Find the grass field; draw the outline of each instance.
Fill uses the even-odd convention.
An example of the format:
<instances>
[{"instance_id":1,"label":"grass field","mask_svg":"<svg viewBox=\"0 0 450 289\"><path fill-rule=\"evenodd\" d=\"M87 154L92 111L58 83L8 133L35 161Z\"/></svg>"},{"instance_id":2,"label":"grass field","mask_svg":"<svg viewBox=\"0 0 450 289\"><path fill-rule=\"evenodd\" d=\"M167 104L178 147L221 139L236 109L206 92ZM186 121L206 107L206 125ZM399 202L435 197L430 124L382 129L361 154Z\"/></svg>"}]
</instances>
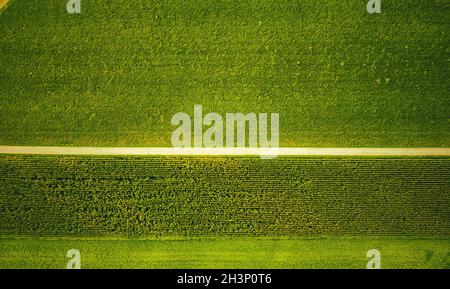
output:
<instances>
[{"instance_id":1,"label":"grass field","mask_svg":"<svg viewBox=\"0 0 450 289\"><path fill-rule=\"evenodd\" d=\"M177 111L192 113L194 104L202 104L205 112L280 112L280 141L282 146L448 147L450 123L449 88L450 52L448 46L450 17L448 0L407 0L385 1L382 15L369 15L366 11L366 1L335 1L297 0L265 1L193 0L149 1L145 0L115 1L83 1L81 15L68 15L65 0L14 0L2 14L0 20L0 116L0 144L5 145L141 146L170 146L171 127L170 119Z\"/></svg>"},{"instance_id":2,"label":"grass field","mask_svg":"<svg viewBox=\"0 0 450 289\"><path fill-rule=\"evenodd\" d=\"M400 237L333 237L311 238L269 239L169 240L95 239L66 238L21 238L0 239L0 268L49 268L64 269L69 259L66 255L67 251L74 248L81 252L81 268L207 268L234 268L254 269L271 268L342 268L365 269L368 261L366 253L369 249L378 248L382 254L381 260L383 268L450 268L450 242L448 238Z\"/></svg>"}]
</instances>

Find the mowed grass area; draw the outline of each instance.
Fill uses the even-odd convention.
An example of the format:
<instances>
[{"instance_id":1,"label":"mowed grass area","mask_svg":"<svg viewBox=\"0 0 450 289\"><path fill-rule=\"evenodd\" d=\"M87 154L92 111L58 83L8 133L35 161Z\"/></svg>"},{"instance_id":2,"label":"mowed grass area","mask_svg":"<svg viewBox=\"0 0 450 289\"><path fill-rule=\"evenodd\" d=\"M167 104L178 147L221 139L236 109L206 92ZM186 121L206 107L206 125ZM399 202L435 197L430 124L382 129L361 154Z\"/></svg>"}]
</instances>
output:
<instances>
[{"instance_id":1,"label":"mowed grass area","mask_svg":"<svg viewBox=\"0 0 450 289\"><path fill-rule=\"evenodd\" d=\"M165 238L285 236L360 235L373 235L450 236L450 158L320 158L282 157L266 161L256 157L80 157L56 156L48 157L2 156L0 162L0 235L144 237Z\"/></svg>"},{"instance_id":2,"label":"mowed grass area","mask_svg":"<svg viewBox=\"0 0 450 289\"><path fill-rule=\"evenodd\" d=\"M69 238L0 238L0 268L48 268L65 269L69 260L66 255L70 249L78 249L81 255L81 268L169 268L174 269L203 268L250 268L254 269L267 268L343 268L364 269L369 259L366 254L369 249L376 249L380 251L382 268L450 268L450 239L435 237L431 238L421 237L358 237L299 238L283 239L225 239L203 240L108 240L100 238L85 239Z\"/></svg>"},{"instance_id":3,"label":"mowed grass area","mask_svg":"<svg viewBox=\"0 0 450 289\"><path fill-rule=\"evenodd\" d=\"M366 1L267 0L231 1L188 0L156 1L140 0L118 1L83 1L81 15L68 15L65 0L14 0L2 13L0 19L0 145L134 146L170 146L171 127L170 119L178 111L193 113L193 104L202 104L205 112L280 112L280 138L282 146L296 146L445 147L449 145L450 108L448 104L450 60L448 46L450 18L448 0L408 0L384 1L381 15L369 15L366 11Z\"/></svg>"}]
</instances>

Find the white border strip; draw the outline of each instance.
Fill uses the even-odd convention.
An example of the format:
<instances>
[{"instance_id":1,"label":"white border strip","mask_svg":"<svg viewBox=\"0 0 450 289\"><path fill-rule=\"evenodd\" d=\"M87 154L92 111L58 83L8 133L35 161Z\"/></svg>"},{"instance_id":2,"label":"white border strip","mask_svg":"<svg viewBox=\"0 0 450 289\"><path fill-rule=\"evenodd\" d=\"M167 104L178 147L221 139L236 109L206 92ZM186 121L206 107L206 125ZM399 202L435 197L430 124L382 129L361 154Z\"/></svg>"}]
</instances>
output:
<instances>
[{"instance_id":1,"label":"white border strip","mask_svg":"<svg viewBox=\"0 0 450 289\"><path fill-rule=\"evenodd\" d=\"M450 148L293 148L284 147L282 148L179 148L157 147L140 148L138 147L68 147L46 146L0 146L0 154L40 155L146 155L191 156L296 156L450 156Z\"/></svg>"}]
</instances>

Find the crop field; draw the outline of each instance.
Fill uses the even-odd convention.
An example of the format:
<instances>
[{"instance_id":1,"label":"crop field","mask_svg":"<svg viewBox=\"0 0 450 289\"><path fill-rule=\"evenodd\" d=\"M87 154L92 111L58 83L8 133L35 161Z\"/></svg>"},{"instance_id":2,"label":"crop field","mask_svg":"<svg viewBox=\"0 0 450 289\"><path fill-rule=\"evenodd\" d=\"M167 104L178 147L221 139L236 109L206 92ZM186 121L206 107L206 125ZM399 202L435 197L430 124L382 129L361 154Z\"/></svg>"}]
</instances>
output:
<instances>
[{"instance_id":1,"label":"crop field","mask_svg":"<svg viewBox=\"0 0 450 289\"><path fill-rule=\"evenodd\" d=\"M195 104L203 105L205 112L280 112L280 145L298 147L318 146L332 147L446 147L450 142L449 132L450 127L449 84L450 57L448 47L450 17L448 0L406 0L384 1L381 15L369 15L366 10L367 1L261 0L186 0L153 1L149 0L112 1L108 0L83 1L81 15L67 14L65 0L12 0L0 18L0 116L0 145L128 146L170 146L171 127L170 118L177 112L191 113Z\"/></svg>"},{"instance_id":2,"label":"crop field","mask_svg":"<svg viewBox=\"0 0 450 289\"><path fill-rule=\"evenodd\" d=\"M82 268L365 268L374 249L381 254L381 268L450 268L450 0L383 0L381 13L368 14L367 0L320 1L316 0L70 0L0 0L0 268L66 268L71 252L79 250ZM183 114L190 118L188 133L197 148L209 148L204 132L208 122L206 115L218 114L221 124L230 114L259 115L256 125L242 130L250 143L251 127L258 128L257 144L261 144L261 114L277 114L276 143L290 154L268 159L245 155L132 155L127 149L172 149L174 145L174 116ZM322 149L347 151L370 148L379 151L415 149L426 154L354 155L340 152L340 156L291 155L294 149ZM69 153L43 154L38 147L58 150L81 149L103 151L119 148L120 154L73 155ZM214 138L228 138L228 122ZM68 2L80 2L81 11L68 7ZM205 119L192 117L199 106ZM17 147L37 152L17 153Z\"/></svg>"},{"instance_id":3,"label":"crop field","mask_svg":"<svg viewBox=\"0 0 450 289\"><path fill-rule=\"evenodd\" d=\"M129 157L117 158L97 157L13 157L0 157L0 234L134 236L193 237L204 236L289 236L336 235L450 235L450 161L446 159L399 159L281 158L266 163L258 158L219 158Z\"/></svg>"}]
</instances>

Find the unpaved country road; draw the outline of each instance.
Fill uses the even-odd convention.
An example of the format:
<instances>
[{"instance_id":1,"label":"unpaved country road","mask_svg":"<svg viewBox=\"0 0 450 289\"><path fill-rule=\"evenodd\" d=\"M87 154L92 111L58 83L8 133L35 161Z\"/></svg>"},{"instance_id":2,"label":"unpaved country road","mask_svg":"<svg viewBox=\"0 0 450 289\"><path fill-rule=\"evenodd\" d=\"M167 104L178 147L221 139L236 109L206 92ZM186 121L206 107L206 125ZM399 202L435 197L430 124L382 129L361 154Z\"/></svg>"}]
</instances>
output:
<instances>
[{"instance_id":1,"label":"unpaved country road","mask_svg":"<svg viewBox=\"0 0 450 289\"><path fill-rule=\"evenodd\" d=\"M0 146L0 154L42 155L149 155L196 156L297 156L450 156L450 148L285 148L287 147L270 149L266 148L181 148L159 147L137 148L139 147L68 147L46 146Z\"/></svg>"}]
</instances>

